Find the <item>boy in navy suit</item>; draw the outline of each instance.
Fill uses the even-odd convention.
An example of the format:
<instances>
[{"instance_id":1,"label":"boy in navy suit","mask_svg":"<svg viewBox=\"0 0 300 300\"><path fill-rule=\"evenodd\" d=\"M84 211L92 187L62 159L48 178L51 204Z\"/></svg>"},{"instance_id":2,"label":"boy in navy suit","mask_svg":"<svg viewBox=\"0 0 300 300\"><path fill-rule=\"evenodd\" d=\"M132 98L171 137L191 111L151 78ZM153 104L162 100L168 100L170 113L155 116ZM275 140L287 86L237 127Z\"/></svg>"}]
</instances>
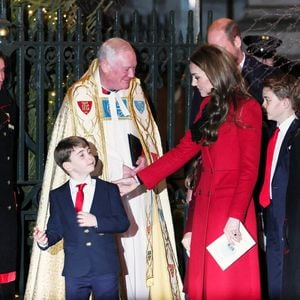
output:
<instances>
[{"instance_id":1,"label":"boy in navy suit","mask_svg":"<svg viewBox=\"0 0 300 300\"><path fill-rule=\"evenodd\" d=\"M266 110L268 119L277 122L277 139L271 137L268 147L265 180L260 195L260 203L264 208L263 212L264 216L264 227L266 238L266 257L269 299L281 299L282 289L283 264L284 256L289 250L289 246L287 242L286 206L288 200L287 195L289 182L291 178L291 167L298 161L297 154L293 149L299 149L300 142L299 135L300 122L295 113L299 108L299 83L292 75L271 76L264 81L263 96L264 99L263 106ZM273 143L272 151L268 151Z\"/></svg>"},{"instance_id":2,"label":"boy in navy suit","mask_svg":"<svg viewBox=\"0 0 300 300\"><path fill-rule=\"evenodd\" d=\"M89 299L91 291L95 299L119 299L118 284L119 261L114 237L115 233L125 232L129 226L129 221L122 203L117 185L89 176L95 167L95 159L91 152L88 141L81 137L71 136L60 141L55 150L54 157L57 164L70 176L70 180L63 185L50 192L50 214L46 231L35 227L33 235L40 248L44 251L64 238L64 251L65 255L64 266L62 274L65 278L66 294L66 300L78 300Z\"/></svg>"}]
</instances>

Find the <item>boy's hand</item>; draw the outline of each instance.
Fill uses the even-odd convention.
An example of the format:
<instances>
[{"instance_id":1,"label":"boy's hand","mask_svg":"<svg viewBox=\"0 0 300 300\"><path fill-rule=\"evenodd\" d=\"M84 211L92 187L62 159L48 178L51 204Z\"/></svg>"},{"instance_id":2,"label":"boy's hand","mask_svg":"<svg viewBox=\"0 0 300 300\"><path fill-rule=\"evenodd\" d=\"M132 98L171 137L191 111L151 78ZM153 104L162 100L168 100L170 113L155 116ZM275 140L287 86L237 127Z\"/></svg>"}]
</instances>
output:
<instances>
[{"instance_id":1,"label":"boy's hand","mask_svg":"<svg viewBox=\"0 0 300 300\"><path fill-rule=\"evenodd\" d=\"M35 241L39 244L39 246L43 247L47 247L48 245L48 240L47 236L45 232L45 230L39 230L39 229L36 225L33 230L33 237Z\"/></svg>"},{"instance_id":2,"label":"boy's hand","mask_svg":"<svg viewBox=\"0 0 300 300\"><path fill-rule=\"evenodd\" d=\"M77 220L80 227L98 227L97 221L96 217L92 214L86 212L80 211L77 215Z\"/></svg>"}]
</instances>

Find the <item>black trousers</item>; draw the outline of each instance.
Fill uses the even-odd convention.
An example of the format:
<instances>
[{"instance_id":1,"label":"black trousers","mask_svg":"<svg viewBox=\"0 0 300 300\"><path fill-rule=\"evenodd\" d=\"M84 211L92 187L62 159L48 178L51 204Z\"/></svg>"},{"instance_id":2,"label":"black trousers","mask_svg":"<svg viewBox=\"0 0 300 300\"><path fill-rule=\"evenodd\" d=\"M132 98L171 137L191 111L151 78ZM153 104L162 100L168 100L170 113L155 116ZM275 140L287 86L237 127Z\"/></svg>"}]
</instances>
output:
<instances>
[{"instance_id":1,"label":"black trousers","mask_svg":"<svg viewBox=\"0 0 300 300\"><path fill-rule=\"evenodd\" d=\"M11 283L0 284L0 300L10 300L15 299L15 282L9 282Z\"/></svg>"}]
</instances>

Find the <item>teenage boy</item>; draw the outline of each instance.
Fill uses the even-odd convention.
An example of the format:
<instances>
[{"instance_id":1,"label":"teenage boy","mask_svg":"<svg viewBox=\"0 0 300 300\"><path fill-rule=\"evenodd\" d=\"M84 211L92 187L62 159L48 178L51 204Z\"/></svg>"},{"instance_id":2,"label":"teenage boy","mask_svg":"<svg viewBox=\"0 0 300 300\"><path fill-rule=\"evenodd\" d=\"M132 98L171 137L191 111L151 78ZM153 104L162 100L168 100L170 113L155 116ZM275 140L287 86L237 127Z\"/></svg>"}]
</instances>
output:
<instances>
[{"instance_id":1,"label":"teenage boy","mask_svg":"<svg viewBox=\"0 0 300 300\"><path fill-rule=\"evenodd\" d=\"M50 214L46 231L34 228L33 236L41 249L45 250L64 238L64 251L65 255L64 266L62 274L65 278L66 300L88 300L92 291L94 299L118 299L118 278L119 266L117 250L113 234L124 232L128 229L129 223L117 186L99 179L90 177L90 173L94 171L95 165L95 159L91 152L88 141L81 137L71 136L60 141L55 149L54 158L57 164L70 176L70 180L63 185L50 192Z\"/></svg>"},{"instance_id":2,"label":"teenage boy","mask_svg":"<svg viewBox=\"0 0 300 300\"><path fill-rule=\"evenodd\" d=\"M299 86L296 79L292 75L271 76L264 81L263 94L264 101L263 106L266 110L268 119L277 122L277 127L269 142L267 151L266 168L264 183L260 195L260 203L264 209L264 226L266 238L266 257L269 299L280 299L282 291L283 257L289 251L287 241L286 216L287 193L290 176L290 169L299 153L295 155L294 149L299 149L300 140L299 135L300 122L295 113L299 108L299 92L297 95L297 88L299 91Z\"/></svg>"}]
</instances>

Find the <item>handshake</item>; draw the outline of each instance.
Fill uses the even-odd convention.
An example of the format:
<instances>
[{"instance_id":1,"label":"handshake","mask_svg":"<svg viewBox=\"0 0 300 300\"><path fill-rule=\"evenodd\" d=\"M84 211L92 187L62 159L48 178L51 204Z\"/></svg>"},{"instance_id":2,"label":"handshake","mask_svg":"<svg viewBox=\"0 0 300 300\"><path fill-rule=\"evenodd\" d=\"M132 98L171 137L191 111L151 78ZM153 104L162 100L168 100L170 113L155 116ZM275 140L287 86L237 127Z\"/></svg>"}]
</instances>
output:
<instances>
[{"instance_id":1,"label":"handshake","mask_svg":"<svg viewBox=\"0 0 300 300\"><path fill-rule=\"evenodd\" d=\"M119 180L113 181L113 183L118 185L119 190L122 197L126 197L126 199L133 198L128 196L132 193L141 185L135 177L126 177L128 178L123 178ZM138 195L137 193L136 196Z\"/></svg>"},{"instance_id":2,"label":"handshake","mask_svg":"<svg viewBox=\"0 0 300 300\"><path fill-rule=\"evenodd\" d=\"M137 196L142 193L146 190L144 186L140 184L140 183L136 176L137 172L141 170L147 166L146 158L144 156L140 156L137 161L136 163L137 167L133 169L125 165L123 165L123 178L115 181L113 181L113 183L118 185L119 190L122 197L127 199L128 200L132 198Z\"/></svg>"}]
</instances>

